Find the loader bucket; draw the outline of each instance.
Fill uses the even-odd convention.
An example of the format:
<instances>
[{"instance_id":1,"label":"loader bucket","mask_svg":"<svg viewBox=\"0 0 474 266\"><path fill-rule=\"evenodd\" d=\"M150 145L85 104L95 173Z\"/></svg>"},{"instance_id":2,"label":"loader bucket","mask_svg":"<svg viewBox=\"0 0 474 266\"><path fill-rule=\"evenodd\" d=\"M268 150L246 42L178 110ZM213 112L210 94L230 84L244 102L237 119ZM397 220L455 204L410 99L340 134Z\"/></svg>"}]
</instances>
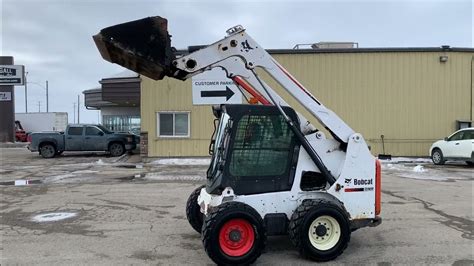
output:
<instances>
[{"instance_id":1,"label":"loader bucket","mask_svg":"<svg viewBox=\"0 0 474 266\"><path fill-rule=\"evenodd\" d=\"M167 20L159 16L155 16L112 26L102 29L98 34L93 36L96 45L102 57L107 61L118 64L126 68L153 79L158 80L162 79L167 73L170 73L171 63L176 58L172 50L170 36L167 30Z\"/></svg>"}]
</instances>

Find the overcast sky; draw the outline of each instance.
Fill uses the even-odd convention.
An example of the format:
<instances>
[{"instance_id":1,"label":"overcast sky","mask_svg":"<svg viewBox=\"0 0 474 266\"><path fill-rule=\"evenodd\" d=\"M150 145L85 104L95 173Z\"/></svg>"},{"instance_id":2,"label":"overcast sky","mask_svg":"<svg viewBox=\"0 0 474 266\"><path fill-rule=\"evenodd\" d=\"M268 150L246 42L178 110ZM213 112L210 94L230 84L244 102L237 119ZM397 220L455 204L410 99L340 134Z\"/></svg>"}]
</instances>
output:
<instances>
[{"instance_id":1,"label":"overcast sky","mask_svg":"<svg viewBox=\"0 0 474 266\"><path fill-rule=\"evenodd\" d=\"M69 111L69 121L73 120L73 102L77 101L77 95L81 94L81 122L97 123L98 111L87 111L83 105L83 90L99 87L99 79L124 71L121 67L105 61L100 57L91 37L105 27L140 18L159 15L168 19L169 31L172 36L172 45L179 49L192 45L212 43L223 37L226 29L238 24L243 25L251 36L265 48L290 48L299 43L312 43L322 41L357 41L361 47L438 47L442 45L450 45L454 47L473 47L473 17L474 9L472 0L436 1L348 1L274 1L182 1L108 0L0 0L1 28L0 53L5 56L14 56L16 64L25 65L29 81L44 84L45 80L49 80L50 96L50 111ZM45 111L45 90L36 84L28 84L28 111L38 111L38 102L41 101L41 111ZM15 92L16 112L25 112L24 87L17 86Z\"/></svg>"}]
</instances>

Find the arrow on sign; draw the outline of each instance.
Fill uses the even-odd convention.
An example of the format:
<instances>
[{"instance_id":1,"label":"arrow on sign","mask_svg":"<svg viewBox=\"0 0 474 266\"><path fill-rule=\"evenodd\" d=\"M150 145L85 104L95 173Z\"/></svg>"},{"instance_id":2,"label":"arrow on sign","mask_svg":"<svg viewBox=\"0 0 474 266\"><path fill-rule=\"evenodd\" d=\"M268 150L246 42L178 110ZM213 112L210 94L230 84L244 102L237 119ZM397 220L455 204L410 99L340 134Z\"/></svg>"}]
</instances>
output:
<instances>
[{"instance_id":1,"label":"arrow on sign","mask_svg":"<svg viewBox=\"0 0 474 266\"><path fill-rule=\"evenodd\" d=\"M235 93L227 86L226 85L226 90L222 91L201 91L201 97L226 97L226 101L228 101Z\"/></svg>"}]
</instances>

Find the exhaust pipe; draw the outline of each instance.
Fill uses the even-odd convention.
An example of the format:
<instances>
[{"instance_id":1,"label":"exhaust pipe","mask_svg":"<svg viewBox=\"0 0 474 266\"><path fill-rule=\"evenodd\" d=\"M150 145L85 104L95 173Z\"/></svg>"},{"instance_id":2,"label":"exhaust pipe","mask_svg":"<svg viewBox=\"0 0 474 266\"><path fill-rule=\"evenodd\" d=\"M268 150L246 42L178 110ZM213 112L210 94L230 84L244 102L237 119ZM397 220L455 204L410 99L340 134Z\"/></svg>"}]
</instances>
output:
<instances>
[{"instance_id":1,"label":"exhaust pipe","mask_svg":"<svg viewBox=\"0 0 474 266\"><path fill-rule=\"evenodd\" d=\"M160 80L167 75L172 76L172 62L175 58L174 48L171 47L171 37L168 33L167 28L167 19L158 16L155 16L116 25L102 29L99 33L93 36L94 41L102 57L109 62L118 64L135 72L156 80Z\"/></svg>"}]
</instances>

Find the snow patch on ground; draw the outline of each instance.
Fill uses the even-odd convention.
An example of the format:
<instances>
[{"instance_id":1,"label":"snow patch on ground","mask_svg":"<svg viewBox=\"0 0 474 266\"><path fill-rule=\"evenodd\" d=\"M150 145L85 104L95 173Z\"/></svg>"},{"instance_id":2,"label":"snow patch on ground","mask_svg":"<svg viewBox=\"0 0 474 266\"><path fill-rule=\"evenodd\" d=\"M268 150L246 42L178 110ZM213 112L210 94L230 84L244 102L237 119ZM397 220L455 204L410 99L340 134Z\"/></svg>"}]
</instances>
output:
<instances>
[{"instance_id":1,"label":"snow patch on ground","mask_svg":"<svg viewBox=\"0 0 474 266\"><path fill-rule=\"evenodd\" d=\"M76 213L62 212L58 212L54 213L50 213L40 214L33 217L32 220L36 222L53 222L71 218L75 217L77 215Z\"/></svg>"},{"instance_id":2,"label":"snow patch on ground","mask_svg":"<svg viewBox=\"0 0 474 266\"><path fill-rule=\"evenodd\" d=\"M97 160L94 164L99 165L106 165L106 163L101 159Z\"/></svg>"},{"instance_id":3,"label":"snow patch on ground","mask_svg":"<svg viewBox=\"0 0 474 266\"><path fill-rule=\"evenodd\" d=\"M156 173L147 173L144 177L144 179L152 180L167 181L203 181L206 179L205 176L201 175L182 175L178 176L174 175L167 175Z\"/></svg>"},{"instance_id":4,"label":"snow patch on ground","mask_svg":"<svg viewBox=\"0 0 474 266\"><path fill-rule=\"evenodd\" d=\"M182 158L177 158L175 159L160 159L150 162L150 164L157 165L209 165L211 159L209 158L186 158L188 159Z\"/></svg>"},{"instance_id":5,"label":"snow patch on ground","mask_svg":"<svg viewBox=\"0 0 474 266\"><path fill-rule=\"evenodd\" d=\"M423 163L415 166L411 164L395 163L388 163L386 164L382 164L382 169L387 172L395 174L397 176L407 178L423 180L446 181L453 179L457 179L450 176L446 176L446 173L437 169L424 168Z\"/></svg>"},{"instance_id":6,"label":"snow patch on ground","mask_svg":"<svg viewBox=\"0 0 474 266\"><path fill-rule=\"evenodd\" d=\"M63 179L68 178L74 177L77 176L71 173L67 173L67 174L58 175L45 178L45 182L56 182Z\"/></svg>"},{"instance_id":7,"label":"snow patch on ground","mask_svg":"<svg viewBox=\"0 0 474 266\"><path fill-rule=\"evenodd\" d=\"M412 163L410 162L417 163L430 163L432 162L431 159L427 158L406 157L392 157L392 159L390 160L380 160L383 164L402 163Z\"/></svg>"},{"instance_id":8,"label":"snow patch on ground","mask_svg":"<svg viewBox=\"0 0 474 266\"><path fill-rule=\"evenodd\" d=\"M422 165L418 165L414 167L413 170L415 172L420 172L418 173L424 172L426 171Z\"/></svg>"},{"instance_id":9,"label":"snow patch on ground","mask_svg":"<svg viewBox=\"0 0 474 266\"><path fill-rule=\"evenodd\" d=\"M72 172L72 174L86 174L97 173L100 171L90 170L80 170Z\"/></svg>"}]
</instances>

